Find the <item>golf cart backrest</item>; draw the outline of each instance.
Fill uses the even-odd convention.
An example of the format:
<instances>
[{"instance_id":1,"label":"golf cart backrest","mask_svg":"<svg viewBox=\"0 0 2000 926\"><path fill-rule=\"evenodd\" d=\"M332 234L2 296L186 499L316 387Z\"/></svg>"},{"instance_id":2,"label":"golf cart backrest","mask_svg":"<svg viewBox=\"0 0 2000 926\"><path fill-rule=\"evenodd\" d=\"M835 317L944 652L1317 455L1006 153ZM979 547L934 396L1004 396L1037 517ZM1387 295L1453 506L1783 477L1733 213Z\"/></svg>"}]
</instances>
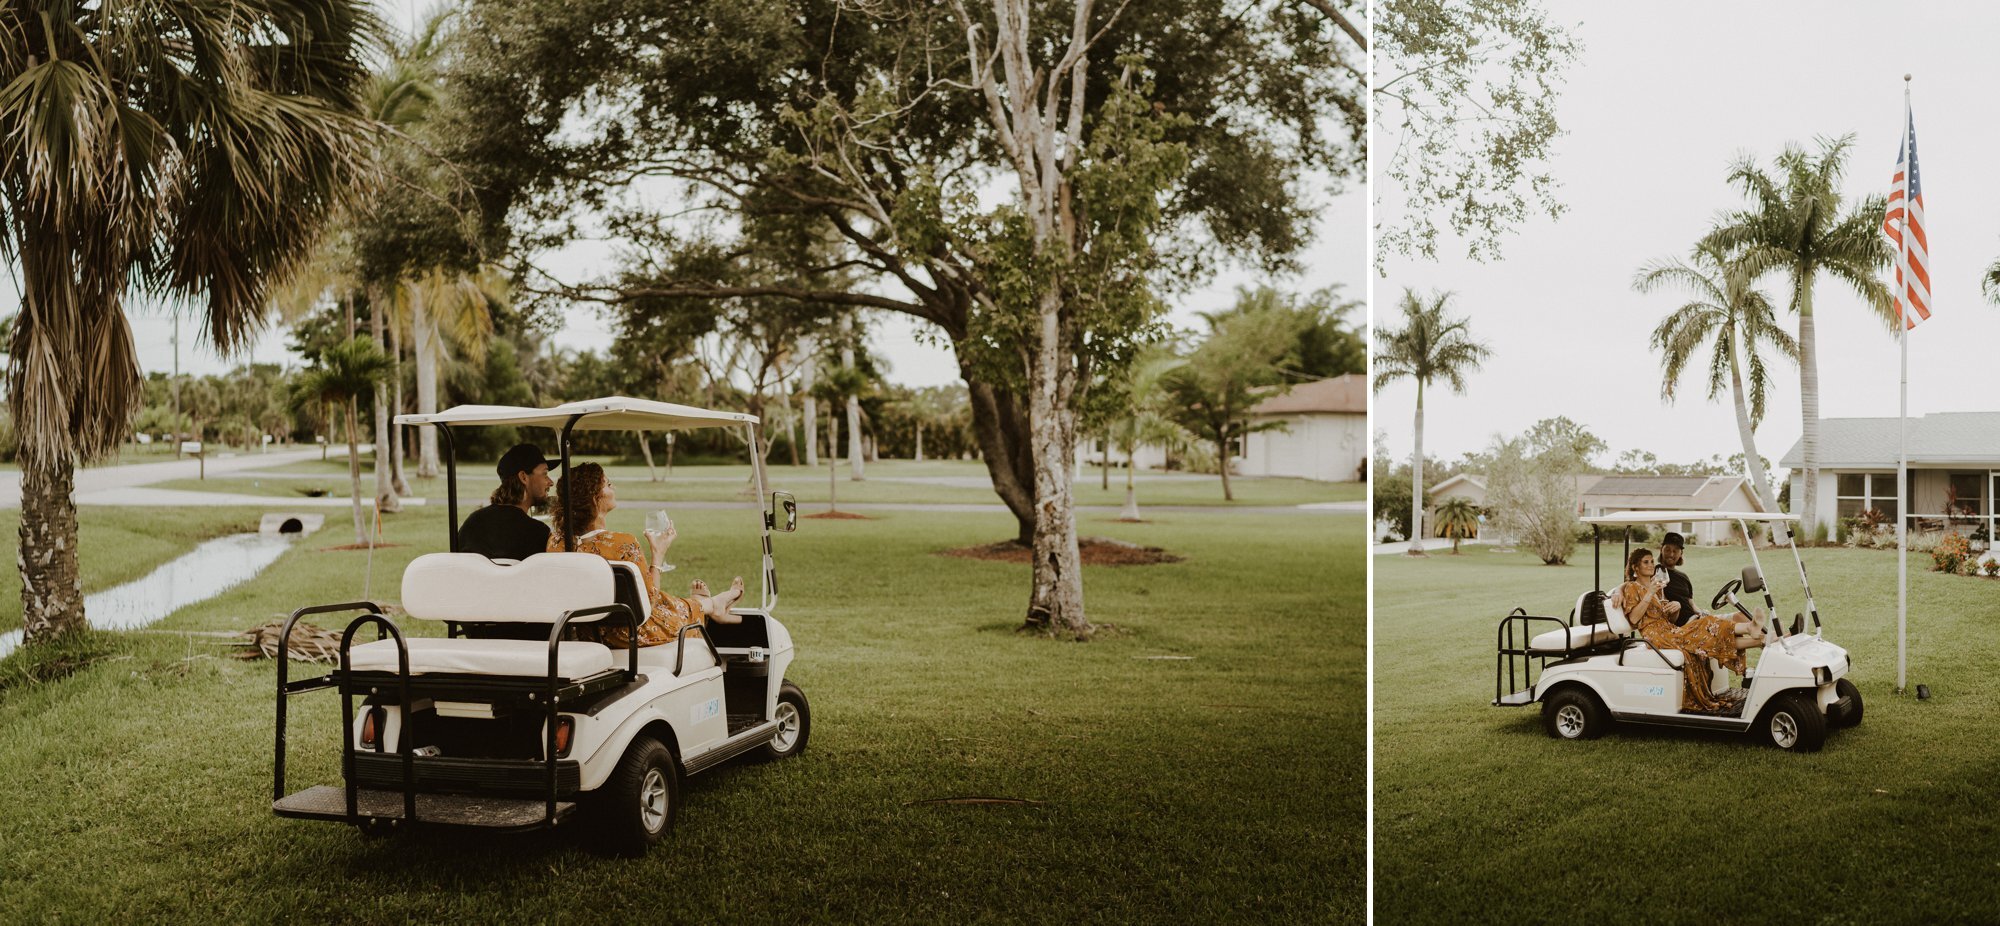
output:
<instances>
[{"instance_id":1,"label":"golf cart backrest","mask_svg":"<svg viewBox=\"0 0 2000 926\"><path fill-rule=\"evenodd\" d=\"M1602 602L1606 619L1614 633L1623 636L1631 633L1633 629L1626 615L1617 602L1607 595Z\"/></svg>"},{"instance_id":2,"label":"golf cart backrest","mask_svg":"<svg viewBox=\"0 0 2000 926\"><path fill-rule=\"evenodd\" d=\"M402 606L411 617L446 622L493 624L554 624L565 612L617 603L639 604L637 570L628 563L614 563L593 553L540 553L512 565L502 565L475 553L433 553L418 557L405 569L402 585ZM578 620L598 620L595 615Z\"/></svg>"},{"instance_id":3,"label":"golf cart backrest","mask_svg":"<svg viewBox=\"0 0 2000 926\"><path fill-rule=\"evenodd\" d=\"M1764 579L1755 564L1744 567L1741 574L1741 590L1746 593L1759 592L1765 589Z\"/></svg>"}]
</instances>

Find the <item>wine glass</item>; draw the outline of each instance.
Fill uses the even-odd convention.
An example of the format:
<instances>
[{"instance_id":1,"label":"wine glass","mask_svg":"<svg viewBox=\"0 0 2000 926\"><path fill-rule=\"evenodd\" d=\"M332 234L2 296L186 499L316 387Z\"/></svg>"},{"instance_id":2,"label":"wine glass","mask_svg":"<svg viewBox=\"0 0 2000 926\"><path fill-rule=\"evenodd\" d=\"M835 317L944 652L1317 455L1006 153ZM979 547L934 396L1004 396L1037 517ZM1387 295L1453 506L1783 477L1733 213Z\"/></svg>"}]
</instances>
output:
<instances>
[{"instance_id":1,"label":"wine glass","mask_svg":"<svg viewBox=\"0 0 2000 926\"><path fill-rule=\"evenodd\" d=\"M673 522L666 509L657 509L647 515L644 528L650 533L664 533L673 527ZM676 568L673 564L662 562L659 568L662 573L672 571Z\"/></svg>"}]
</instances>

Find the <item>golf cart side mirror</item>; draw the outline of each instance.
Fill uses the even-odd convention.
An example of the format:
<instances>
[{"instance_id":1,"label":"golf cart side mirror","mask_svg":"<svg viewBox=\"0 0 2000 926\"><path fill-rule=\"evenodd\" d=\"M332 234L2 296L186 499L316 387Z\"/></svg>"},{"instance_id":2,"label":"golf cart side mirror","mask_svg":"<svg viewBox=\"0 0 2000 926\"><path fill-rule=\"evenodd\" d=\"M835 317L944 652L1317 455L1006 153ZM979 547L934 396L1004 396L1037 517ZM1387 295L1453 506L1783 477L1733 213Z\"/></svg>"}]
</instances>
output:
<instances>
[{"instance_id":1,"label":"golf cart side mirror","mask_svg":"<svg viewBox=\"0 0 2000 926\"><path fill-rule=\"evenodd\" d=\"M1753 565L1744 567L1741 575L1742 591L1748 593L1762 591L1765 587L1764 581L1757 567Z\"/></svg>"},{"instance_id":2,"label":"golf cart side mirror","mask_svg":"<svg viewBox=\"0 0 2000 926\"><path fill-rule=\"evenodd\" d=\"M772 509L767 515L767 526L774 530L785 532L792 532L796 531L797 513L795 498L789 493L775 491L772 495ZM780 511L783 515L782 522L777 519Z\"/></svg>"}]
</instances>

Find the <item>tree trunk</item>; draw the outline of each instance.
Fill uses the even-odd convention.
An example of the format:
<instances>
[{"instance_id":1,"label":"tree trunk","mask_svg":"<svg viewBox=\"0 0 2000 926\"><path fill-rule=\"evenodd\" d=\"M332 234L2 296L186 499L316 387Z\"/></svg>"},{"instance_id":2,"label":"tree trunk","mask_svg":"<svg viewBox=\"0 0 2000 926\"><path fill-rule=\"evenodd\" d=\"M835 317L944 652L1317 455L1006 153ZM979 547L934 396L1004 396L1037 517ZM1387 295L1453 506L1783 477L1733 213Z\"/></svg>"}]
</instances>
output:
<instances>
[{"instance_id":1,"label":"tree trunk","mask_svg":"<svg viewBox=\"0 0 2000 926\"><path fill-rule=\"evenodd\" d=\"M1800 513L1800 525L1807 541L1813 537L1818 523L1817 496L1819 481L1819 401L1811 278L1808 276L1795 282L1799 289L1800 314L1798 343L1801 384L1802 413L1801 463L1803 471L1803 499L1793 499L1794 506ZM1899 511L1898 517L1907 517L1907 512Z\"/></svg>"},{"instance_id":2,"label":"tree trunk","mask_svg":"<svg viewBox=\"0 0 2000 926\"><path fill-rule=\"evenodd\" d=\"M23 643L33 643L87 628L77 552L78 524L73 494L75 459L65 453L52 459L33 453L28 442L22 442L18 459L21 469L21 506L18 534L17 564L21 580Z\"/></svg>"},{"instance_id":3,"label":"tree trunk","mask_svg":"<svg viewBox=\"0 0 2000 926\"><path fill-rule=\"evenodd\" d=\"M405 466L409 456L406 444L406 427L391 423L390 434L390 472L393 491L400 497L408 497L413 494L407 480ZM405 407L405 399L401 369L402 357L402 346L399 325L388 324L389 355L391 359L390 377L391 381L391 416L402 413Z\"/></svg>"},{"instance_id":4,"label":"tree trunk","mask_svg":"<svg viewBox=\"0 0 2000 926\"><path fill-rule=\"evenodd\" d=\"M349 465L351 485L351 502L357 545L370 543L361 501L362 496L358 450L358 400L349 397L346 404L345 415L346 435L349 453Z\"/></svg>"},{"instance_id":5,"label":"tree trunk","mask_svg":"<svg viewBox=\"0 0 2000 926\"><path fill-rule=\"evenodd\" d=\"M654 464L654 460L647 437L644 431L635 430L635 435L638 439L638 443L649 472L649 482L660 482L659 476Z\"/></svg>"},{"instance_id":6,"label":"tree trunk","mask_svg":"<svg viewBox=\"0 0 2000 926\"><path fill-rule=\"evenodd\" d=\"M421 293L412 299L414 352L416 365L418 413L428 415L437 412L437 394L438 336ZM440 470L436 426L426 425L419 428L419 442L420 454L417 474L421 478L435 478Z\"/></svg>"},{"instance_id":7,"label":"tree trunk","mask_svg":"<svg viewBox=\"0 0 2000 926\"><path fill-rule=\"evenodd\" d=\"M1127 452L1127 479L1125 503L1120 515L1122 521L1136 522L1141 520L1139 508L1136 500L1135 481L1135 460L1136 440Z\"/></svg>"},{"instance_id":8,"label":"tree trunk","mask_svg":"<svg viewBox=\"0 0 2000 926\"><path fill-rule=\"evenodd\" d=\"M922 462L924 459L923 448L923 424L921 420L915 421L915 462Z\"/></svg>"},{"instance_id":9,"label":"tree trunk","mask_svg":"<svg viewBox=\"0 0 2000 926\"><path fill-rule=\"evenodd\" d=\"M784 417L790 465L796 467L800 465L798 442L798 422L794 415L789 392L781 388L779 392L779 396ZM805 430L810 437L812 428L809 424Z\"/></svg>"},{"instance_id":10,"label":"tree trunk","mask_svg":"<svg viewBox=\"0 0 2000 926\"><path fill-rule=\"evenodd\" d=\"M1730 356L1731 387L1740 439L1745 457L1745 465L1757 499L1766 511L1776 512L1776 505L1754 443L1754 430L1747 407L1741 373L1737 360L1736 344L1732 344Z\"/></svg>"},{"instance_id":11,"label":"tree trunk","mask_svg":"<svg viewBox=\"0 0 2000 926\"><path fill-rule=\"evenodd\" d=\"M970 371L962 363L961 374L968 387L974 436L996 492L1017 519L1017 543L1025 547L1032 544L1035 521L1033 459L1028 452L1027 418L1019 397L991 385L975 381Z\"/></svg>"},{"instance_id":12,"label":"tree trunk","mask_svg":"<svg viewBox=\"0 0 2000 926\"><path fill-rule=\"evenodd\" d=\"M396 513L401 511L400 497L394 486L393 472L395 465L394 455L390 452L391 409L389 405L389 384L385 381L378 381L374 388L374 449L372 466L375 479L374 489L376 504L383 513ZM371 333L377 345L386 348L385 320L386 302L378 287L370 287L369 296L371 305L370 318Z\"/></svg>"},{"instance_id":13,"label":"tree trunk","mask_svg":"<svg viewBox=\"0 0 2000 926\"><path fill-rule=\"evenodd\" d=\"M1101 473L1101 490L1108 493L1109 485L1109 458L1111 450L1111 440L1108 429L1103 433L1100 453Z\"/></svg>"},{"instance_id":14,"label":"tree trunk","mask_svg":"<svg viewBox=\"0 0 2000 926\"><path fill-rule=\"evenodd\" d=\"M858 396L851 395L846 397L847 428L847 449L852 481L864 481L864 466L861 447L861 411ZM840 355L843 367L853 369L855 362L855 352L852 341L853 318L850 312L842 318L843 338Z\"/></svg>"},{"instance_id":15,"label":"tree trunk","mask_svg":"<svg viewBox=\"0 0 2000 926\"><path fill-rule=\"evenodd\" d=\"M802 419L807 438L805 463L809 467L816 467L819 463L817 436L818 413L817 400L813 392L816 378L816 362L810 342L800 348L806 358L802 374Z\"/></svg>"},{"instance_id":16,"label":"tree trunk","mask_svg":"<svg viewBox=\"0 0 2000 926\"><path fill-rule=\"evenodd\" d=\"M1072 469L1076 441L1073 401L1077 372L1059 283L1053 283L1044 291L1038 311L1039 336L1031 362L1030 437L1033 458L1036 520L1033 538L1033 585L1025 626L1074 639L1087 639L1095 629L1087 619L1084 608L1079 545L1074 522Z\"/></svg>"},{"instance_id":17,"label":"tree trunk","mask_svg":"<svg viewBox=\"0 0 2000 926\"><path fill-rule=\"evenodd\" d=\"M1219 469L1226 501L1233 502L1233 493L1230 480L1229 440L1225 437L1217 442Z\"/></svg>"},{"instance_id":18,"label":"tree trunk","mask_svg":"<svg viewBox=\"0 0 2000 926\"><path fill-rule=\"evenodd\" d=\"M1408 554L1414 556L1424 556L1423 540L1424 536L1423 521L1424 508L1423 501L1423 402L1424 380L1418 379L1417 384L1417 395L1414 425L1414 440L1412 470L1412 515Z\"/></svg>"},{"instance_id":19,"label":"tree trunk","mask_svg":"<svg viewBox=\"0 0 2000 926\"><path fill-rule=\"evenodd\" d=\"M838 417L831 402L828 410L827 441L829 450L827 456L829 471L829 512L837 512L837 464L838 456L833 450L838 444Z\"/></svg>"}]
</instances>

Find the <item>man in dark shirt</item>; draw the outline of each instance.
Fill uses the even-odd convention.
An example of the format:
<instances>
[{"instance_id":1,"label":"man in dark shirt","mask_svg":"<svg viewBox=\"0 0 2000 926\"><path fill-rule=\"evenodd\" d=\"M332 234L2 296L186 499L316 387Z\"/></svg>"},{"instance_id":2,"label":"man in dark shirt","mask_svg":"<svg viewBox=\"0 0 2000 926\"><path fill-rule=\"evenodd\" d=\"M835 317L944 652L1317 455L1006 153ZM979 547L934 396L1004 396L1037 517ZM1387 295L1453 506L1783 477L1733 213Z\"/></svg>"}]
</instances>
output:
<instances>
[{"instance_id":1,"label":"man in dark shirt","mask_svg":"<svg viewBox=\"0 0 2000 926\"><path fill-rule=\"evenodd\" d=\"M472 512L459 529L459 551L481 554L493 559L522 559L545 551L550 528L530 515L530 509L538 502L545 500L553 483L548 474L549 459L533 444L519 444L510 449L501 457L497 468L501 483L491 495L488 505Z\"/></svg>"},{"instance_id":2,"label":"man in dark shirt","mask_svg":"<svg viewBox=\"0 0 2000 926\"><path fill-rule=\"evenodd\" d=\"M1678 568L1682 564L1684 539L1680 533L1668 532L1663 536L1659 560L1660 568L1668 577L1663 595L1666 600L1680 605L1678 612L1674 617L1676 625L1685 624L1690 618L1700 613L1696 608L1692 598L1693 590L1691 579L1688 574Z\"/></svg>"}]
</instances>

